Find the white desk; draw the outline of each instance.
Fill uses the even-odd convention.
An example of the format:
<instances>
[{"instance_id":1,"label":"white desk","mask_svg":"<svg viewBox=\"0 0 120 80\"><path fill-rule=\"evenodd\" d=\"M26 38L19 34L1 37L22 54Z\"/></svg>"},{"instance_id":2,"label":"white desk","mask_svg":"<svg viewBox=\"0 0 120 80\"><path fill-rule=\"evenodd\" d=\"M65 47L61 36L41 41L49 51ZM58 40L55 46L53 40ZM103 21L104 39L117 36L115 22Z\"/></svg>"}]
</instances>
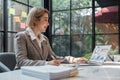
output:
<instances>
[{"instance_id":1,"label":"white desk","mask_svg":"<svg viewBox=\"0 0 120 80\"><path fill-rule=\"evenodd\" d=\"M109 65L106 65L102 66L81 66L79 67L84 69L79 71L79 75L78 76L64 79L61 80L120 80L120 65L111 66L113 65L111 65L107 66ZM40 79L28 76L21 74L21 70L15 70L17 71L13 71L2 73L0 73L0 80L42 80Z\"/></svg>"}]
</instances>

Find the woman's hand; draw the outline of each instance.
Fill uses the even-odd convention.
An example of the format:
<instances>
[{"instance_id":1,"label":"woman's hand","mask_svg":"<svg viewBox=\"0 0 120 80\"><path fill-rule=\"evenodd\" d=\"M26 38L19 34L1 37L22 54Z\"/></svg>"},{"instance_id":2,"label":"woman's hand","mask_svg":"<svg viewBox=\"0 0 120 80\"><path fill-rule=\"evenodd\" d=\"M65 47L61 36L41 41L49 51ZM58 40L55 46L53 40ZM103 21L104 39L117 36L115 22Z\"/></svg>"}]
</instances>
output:
<instances>
[{"instance_id":1,"label":"woman's hand","mask_svg":"<svg viewBox=\"0 0 120 80\"><path fill-rule=\"evenodd\" d=\"M49 61L48 64L51 65L59 66L61 64L62 60L51 60L53 61Z\"/></svg>"},{"instance_id":2,"label":"woman's hand","mask_svg":"<svg viewBox=\"0 0 120 80\"><path fill-rule=\"evenodd\" d=\"M86 58L82 57L78 58L74 58L73 60L73 64L74 63L78 62L87 63L88 60Z\"/></svg>"}]
</instances>

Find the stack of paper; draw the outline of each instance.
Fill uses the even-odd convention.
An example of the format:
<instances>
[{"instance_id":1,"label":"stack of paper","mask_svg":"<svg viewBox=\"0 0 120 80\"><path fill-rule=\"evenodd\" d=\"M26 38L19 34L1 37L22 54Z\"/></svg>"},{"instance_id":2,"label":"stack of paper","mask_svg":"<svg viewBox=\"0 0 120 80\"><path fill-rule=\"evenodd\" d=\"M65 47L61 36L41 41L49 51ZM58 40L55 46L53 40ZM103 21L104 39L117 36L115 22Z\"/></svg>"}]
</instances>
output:
<instances>
[{"instance_id":1,"label":"stack of paper","mask_svg":"<svg viewBox=\"0 0 120 80\"><path fill-rule=\"evenodd\" d=\"M26 75L32 76L43 80L56 80L69 77L70 77L72 72L73 73L77 70L75 68L71 67L58 66L46 65L44 66L25 66L21 68L22 73Z\"/></svg>"}]
</instances>

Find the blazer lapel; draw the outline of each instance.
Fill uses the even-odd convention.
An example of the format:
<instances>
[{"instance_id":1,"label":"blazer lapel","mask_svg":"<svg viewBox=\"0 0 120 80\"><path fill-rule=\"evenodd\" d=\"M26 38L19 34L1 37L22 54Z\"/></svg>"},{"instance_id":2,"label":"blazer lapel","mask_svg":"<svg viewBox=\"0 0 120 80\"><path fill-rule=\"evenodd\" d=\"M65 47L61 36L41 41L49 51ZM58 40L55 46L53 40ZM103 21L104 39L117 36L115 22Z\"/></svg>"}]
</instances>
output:
<instances>
[{"instance_id":1,"label":"blazer lapel","mask_svg":"<svg viewBox=\"0 0 120 80\"><path fill-rule=\"evenodd\" d=\"M26 33L29 39L38 52L39 53L41 58L44 59L42 53L42 49L40 48L36 39L35 40L31 40L31 39L28 33Z\"/></svg>"},{"instance_id":2,"label":"blazer lapel","mask_svg":"<svg viewBox=\"0 0 120 80\"><path fill-rule=\"evenodd\" d=\"M47 49L48 51L47 47L48 49L47 45L47 41L43 41L41 44L42 52L46 54L42 54L45 59L46 59L48 54Z\"/></svg>"}]
</instances>

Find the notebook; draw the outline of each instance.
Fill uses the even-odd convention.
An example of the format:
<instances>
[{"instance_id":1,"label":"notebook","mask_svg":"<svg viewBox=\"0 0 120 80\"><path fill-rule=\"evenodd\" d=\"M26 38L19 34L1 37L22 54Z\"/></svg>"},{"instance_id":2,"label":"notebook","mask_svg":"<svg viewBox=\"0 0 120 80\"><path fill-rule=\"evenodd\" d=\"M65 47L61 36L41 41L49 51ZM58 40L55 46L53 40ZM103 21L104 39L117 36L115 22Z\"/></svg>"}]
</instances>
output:
<instances>
[{"instance_id":1,"label":"notebook","mask_svg":"<svg viewBox=\"0 0 120 80\"><path fill-rule=\"evenodd\" d=\"M102 65L106 59L107 56L110 50L111 46L112 45L99 45L101 46L96 46L92 54L92 55L88 61L87 64L81 64L80 62L80 65Z\"/></svg>"}]
</instances>

